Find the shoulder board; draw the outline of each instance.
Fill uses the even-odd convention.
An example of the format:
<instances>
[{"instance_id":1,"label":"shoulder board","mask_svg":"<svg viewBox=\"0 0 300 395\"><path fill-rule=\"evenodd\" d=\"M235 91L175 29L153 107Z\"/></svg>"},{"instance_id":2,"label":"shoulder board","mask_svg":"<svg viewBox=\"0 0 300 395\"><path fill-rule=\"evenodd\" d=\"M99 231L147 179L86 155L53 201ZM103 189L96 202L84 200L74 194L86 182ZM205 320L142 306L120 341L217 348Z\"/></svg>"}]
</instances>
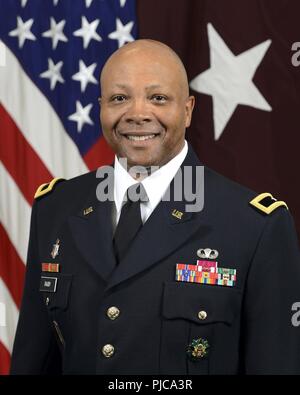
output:
<instances>
[{"instance_id":1,"label":"shoulder board","mask_svg":"<svg viewBox=\"0 0 300 395\"><path fill-rule=\"evenodd\" d=\"M256 208L264 213L269 215L271 213L279 207L282 206L286 207L288 210L288 208L287 204L283 201L278 201L269 193L263 193L261 194L260 194L250 201L250 204Z\"/></svg>"},{"instance_id":2,"label":"shoulder board","mask_svg":"<svg viewBox=\"0 0 300 395\"><path fill-rule=\"evenodd\" d=\"M39 186L34 196L35 199L47 194L48 193L53 189L57 182L64 180L64 178L54 178L50 183L46 183Z\"/></svg>"}]
</instances>

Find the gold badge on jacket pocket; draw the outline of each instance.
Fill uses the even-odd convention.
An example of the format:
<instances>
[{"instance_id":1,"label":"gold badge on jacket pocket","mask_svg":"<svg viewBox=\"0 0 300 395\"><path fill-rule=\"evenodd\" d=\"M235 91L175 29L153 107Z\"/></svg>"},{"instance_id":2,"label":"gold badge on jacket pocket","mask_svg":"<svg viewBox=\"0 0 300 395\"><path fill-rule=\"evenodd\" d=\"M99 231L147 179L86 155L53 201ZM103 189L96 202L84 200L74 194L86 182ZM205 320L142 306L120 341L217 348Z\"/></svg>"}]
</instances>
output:
<instances>
[{"instance_id":1,"label":"gold badge on jacket pocket","mask_svg":"<svg viewBox=\"0 0 300 395\"><path fill-rule=\"evenodd\" d=\"M210 285L214 285L227 286L231 287L236 285L236 277L237 279L236 269L226 268L220 268L217 261L198 260L196 265L192 264L192 265L181 263L176 263L176 281L185 282L205 284Z\"/></svg>"}]
</instances>

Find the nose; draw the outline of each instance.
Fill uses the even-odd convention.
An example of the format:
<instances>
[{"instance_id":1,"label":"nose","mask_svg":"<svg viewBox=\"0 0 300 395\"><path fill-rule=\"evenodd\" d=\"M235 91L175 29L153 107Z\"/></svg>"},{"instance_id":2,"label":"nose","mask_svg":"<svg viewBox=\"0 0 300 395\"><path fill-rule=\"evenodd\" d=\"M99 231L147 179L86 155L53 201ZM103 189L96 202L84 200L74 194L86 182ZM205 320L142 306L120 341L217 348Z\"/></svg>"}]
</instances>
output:
<instances>
[{"instance_id":1,"label":"nose","mask_svg":"<svg viewBox=\"0 0 300 395\"><path fill-rule=\"evenodd\" d=\"M141 125L142 124L147 123L152 121L152 117L151 113L148 108L147 103L142 99L137 99L132 101L131 105L128 109L125 116L125 121L132 124L133 123Z\"/></svg>"}]
</instances>

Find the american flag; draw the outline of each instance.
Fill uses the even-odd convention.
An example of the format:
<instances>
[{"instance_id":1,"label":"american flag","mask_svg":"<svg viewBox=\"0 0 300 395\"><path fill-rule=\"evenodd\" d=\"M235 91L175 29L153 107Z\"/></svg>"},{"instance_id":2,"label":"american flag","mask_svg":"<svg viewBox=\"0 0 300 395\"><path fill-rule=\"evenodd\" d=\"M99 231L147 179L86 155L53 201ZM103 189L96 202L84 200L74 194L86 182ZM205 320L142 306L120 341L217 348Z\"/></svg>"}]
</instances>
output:
<instances>
[{"instance_id":1,"label":"american flag","mask_svg":"<svg viewBox=\"0 0 300 395\"><path fill-rule=\"evenodd\" d=\"M100 71L107 58L118 48L136 38L137 30L135 0L0 0L0 222L0 375L8 371L22 293L25 268L31 207L35 190L41 184L49 181L54 177L70 178L110 162L113 157L103 138L99 121L99 78Z\"/></svg>"}]
</instances>

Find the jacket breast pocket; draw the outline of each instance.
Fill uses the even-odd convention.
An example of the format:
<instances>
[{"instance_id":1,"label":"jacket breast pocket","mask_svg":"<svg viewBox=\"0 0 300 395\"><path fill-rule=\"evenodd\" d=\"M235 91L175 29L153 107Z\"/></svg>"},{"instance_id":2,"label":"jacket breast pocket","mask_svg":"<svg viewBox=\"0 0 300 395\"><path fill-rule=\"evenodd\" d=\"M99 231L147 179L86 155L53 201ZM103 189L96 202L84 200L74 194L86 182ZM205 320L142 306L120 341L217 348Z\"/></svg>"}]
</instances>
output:
<instances>
[{"instance_id":1,"label":"jacket breast pocket","mask_svg":"<svg viewBox=\"0 0 300 395\"><path fill-rule=\"evenodd\" d=\"M240 309L241 299L241 293L238 289L234 288L182 282L166 282L164 288L162 306L162 322L160 356L160 374L209 374L211 360L217 353L215 348L223 336L230 335L230 329L234 322Z\"/></svg>"}]
</instances>

